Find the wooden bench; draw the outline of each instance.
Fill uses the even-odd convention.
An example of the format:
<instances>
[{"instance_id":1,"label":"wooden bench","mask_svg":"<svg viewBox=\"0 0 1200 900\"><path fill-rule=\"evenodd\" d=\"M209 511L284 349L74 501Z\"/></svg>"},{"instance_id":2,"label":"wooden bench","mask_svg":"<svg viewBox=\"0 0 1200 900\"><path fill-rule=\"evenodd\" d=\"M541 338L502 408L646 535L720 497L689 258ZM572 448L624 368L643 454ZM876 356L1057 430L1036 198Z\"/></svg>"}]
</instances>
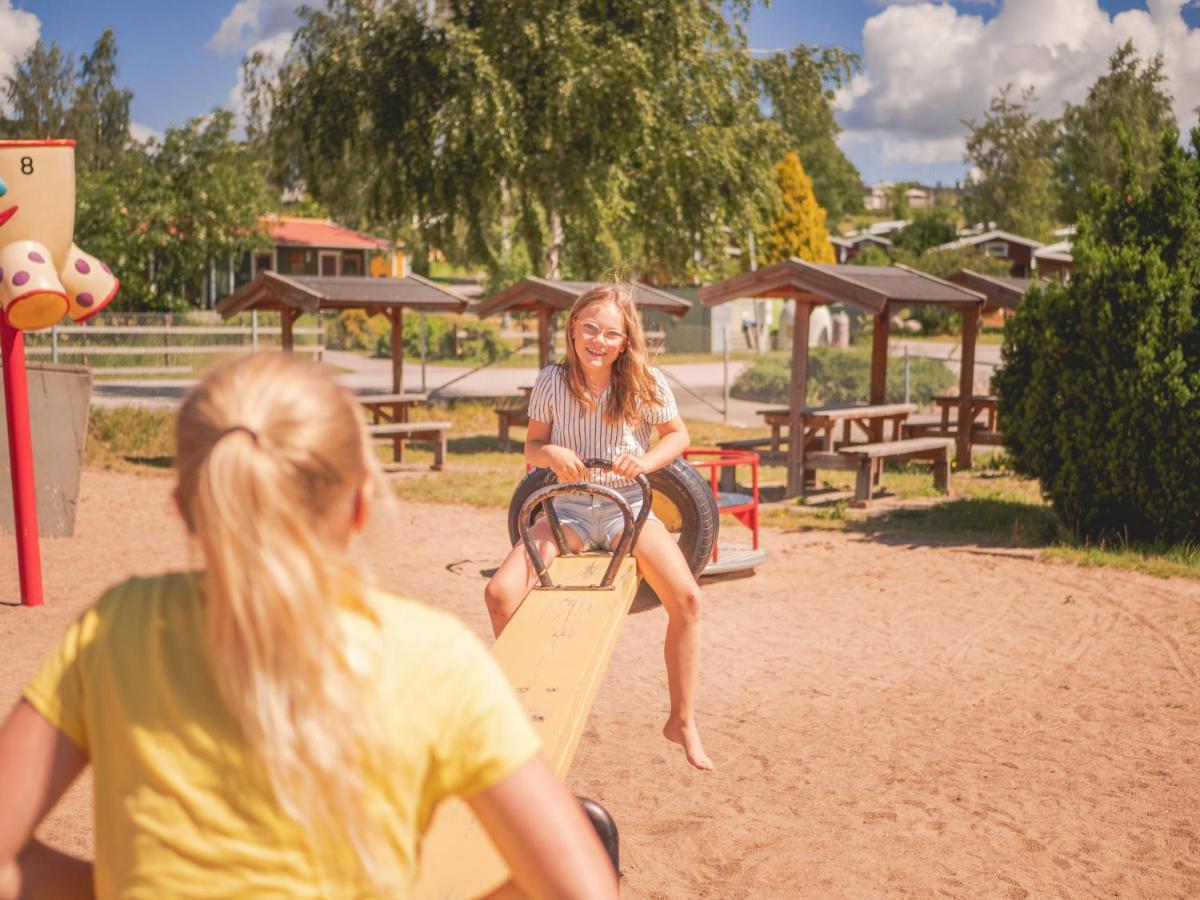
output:
<instances>
[{"instance_id":1,"label":"wooden bench","mask_svg":"<svg viewBox=\"0 0 1200 900\"><path fill-rule=\"evenodd\" d=\"M528 408L529 399L526 395L501 398L493 408L498 418L499 444L502 451L509 451L509 427L514 426L525 426L529 425Z\"/></svg>"},{"instance_id":2,"label":"wooden bench","mask_svg":"<svg viewBox=\"0 0 1200 900\"><path fill-rule=\"evenodd\" d=\"M390 439L393 443L394 459L400 459L403 440L433 442L434 459L431 469L440 470L443 466L447 451L447 433L452 426L450 422L419 421L419 422L387 423L367 425L368 436L381 439Z\"/></svg>"},{"instance_id":3,"label":"wooden bench","mask_svg":"<svg viewBox=\"0 0 1200 900\"><path fill-rule=\"evenodd\" d=\"M922 437L870 444L847 446L840 448L838 452L857 461L857 473L854 506L865 506L871 499L885 459L927 459L933 462L934 487L941 492L948 492L951 458L955 444L954 439L941 437Z\"/></svg>"}]
</instances>

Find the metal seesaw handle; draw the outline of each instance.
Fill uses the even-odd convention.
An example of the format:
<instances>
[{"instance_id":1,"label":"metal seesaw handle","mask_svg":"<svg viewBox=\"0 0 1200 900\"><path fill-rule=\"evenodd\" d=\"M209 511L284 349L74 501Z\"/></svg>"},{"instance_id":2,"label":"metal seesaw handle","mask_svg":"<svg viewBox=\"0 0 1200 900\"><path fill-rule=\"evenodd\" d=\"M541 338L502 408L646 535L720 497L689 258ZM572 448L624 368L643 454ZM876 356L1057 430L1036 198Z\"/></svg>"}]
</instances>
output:
<instances>
[{"instance_id":1,"label":"metal seesaw handle","mask_svg":"<svg viewBox=\"0 0 1200 900\"><path fill-rule=\"evenodd\" d=\"M619 492L604 486L588 482L574 482L551 484L536 491L527 498L518 515L518 530L539 578L539 587L572 590L606 590L611 588L621 564L630 551L651 511L652 489L645 475L638 475L634 480L642 490L643 503L635 520L628 502ZM621 512L624 520L622 535L600 585L556 586L549 576L549 572L529 534L532 513L539 505L543 505L560 555L568 555L566 538L551 502L554 497L568 494L589 494L601 496L613 501ZM584 464L589 468L612 468L611 460L585 459Z\"/></svg>"}]
</instances>

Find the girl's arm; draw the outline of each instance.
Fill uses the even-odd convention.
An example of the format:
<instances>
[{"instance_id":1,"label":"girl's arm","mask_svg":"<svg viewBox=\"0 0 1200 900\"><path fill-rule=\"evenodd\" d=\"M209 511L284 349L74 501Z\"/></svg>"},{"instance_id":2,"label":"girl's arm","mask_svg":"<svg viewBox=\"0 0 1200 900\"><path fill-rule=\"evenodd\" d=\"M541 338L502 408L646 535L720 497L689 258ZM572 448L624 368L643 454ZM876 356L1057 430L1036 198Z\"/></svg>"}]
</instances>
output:
<instances>
[{"instance_id":1,"label":"girl's arm","mask_svg":"<svg viewBox=\"0 0 1200 900\"><path fill-rule=\"evenodd\" d=\"M87 754L55 728L28 703L21 700L0 729L0 900L22 897L93 897L92 865L46 846L31 838L35 828L87 764Z\"/></svg>"},{"instance_id":2,"label":"girl's arm","mask_svg":"<svg viewBox=\"0 0 1200 900\"><path fill-rule=\"evenodd\" d=\"M589 480L590 472L576 453L568 448L550 443L551 423L531 419L528 426L524 449L524 458L528 465L551 468L560 481L570 481Z\"/></svg>"},{"instance_id":3,"label":"girl's arm","mask_svg":"<svg viewBox=\"0 0 1200 900\"><path fill-rule=\"evenodd\" d=\"M660 438L656 445L640 458L625 454L614 461L613 471L624 477L631 478L660 469L668 465L688 448L691 440L686 425L680 415L675 417L657 427Z\"/></svg>"},{"instance_id":4,"label":"girl's arm","mask_svg":"<svg viewBox=\"0 0 1200 900\"><path fill-rule=\"evenodd\" d=\"M527 897L572 900L618 897L616 874L595 832L577 803L539 755L530 760L494 786L470 798L469 804L508 865L516 887Z\"/></svg>"}]
</instances>

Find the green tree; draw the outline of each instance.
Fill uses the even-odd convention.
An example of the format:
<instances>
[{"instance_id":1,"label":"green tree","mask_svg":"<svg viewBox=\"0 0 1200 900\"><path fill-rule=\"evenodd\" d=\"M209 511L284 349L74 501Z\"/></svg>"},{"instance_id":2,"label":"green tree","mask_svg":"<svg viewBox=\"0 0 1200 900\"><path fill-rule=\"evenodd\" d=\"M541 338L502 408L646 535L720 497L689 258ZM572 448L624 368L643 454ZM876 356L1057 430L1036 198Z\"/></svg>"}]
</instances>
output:
<instances>
[{"instance_id":1,"label":"green tree","mask_svg":"<svg viewBox=\"0 0 1200 900\"><path fill-rule=\"evenodd\" d=\"M13 73L5 77L4 87L11 118L6 124L7 137L17 139L48 139L69 136L69 113L75 90L75 63L54 41L47 45L40 38L18 63Z\"/></svg>"},{"instance_id":2,"label":"green tree","mask_svg":"<svg viewBox=\"0 0 1200 900\"><path fill-rule=\"evenodd\" d=\"M836 139L841 130L833 115L833 96L860 68L859 57L840 48L821 48L799 44L789 54L777 53L755 61L755 67L772 119L783 133L783 151L795 151L812 180L814 193L832 221L837 222L846 214L861 211L863 194L862 176L837 145Z\"/></svg>"},{"instance_id":3,"label":"green tree","mask_svg":"<svg viewBox=\"0 0 1200 900\"><path fill-rule=\"evenodd\" d=\"M1065 105L1057 160L1061 215L1064 221L1074 222L1081 213L1088 211L1093 186L1103 185L1116 186L1120 180L1122 155L1117 133L1117 123L1124 132L1137 158L1147 161L1139 176L1143 187L1148 185L1157 170L1158 148L1164 134L1178 130L1160 54L1143 65L1131 41L1118 48L1110 58L1108 71L1091 86L1084 103Z\"/></svg>"},{"instance_id":4,"label":"green tree","mask_svg":"<svg viewBox=\"0 0 1200 900\"><path fill-rule=\"evenodd\" d=\"M782 208L773 222L763 233L759 242L759 262L767 264L793 257L820 263L834 263L835 256L825 224L826 213L816 201L811 183L796 153L789 153L777 167L777 176Z\"/></svg>"},{"instance_id":5,"label":"green tree","mask_svg":"<svg viewBox=\"0 0 1200 900\"><path fill-rule=\"evenodd\" d=\"M907 191L910 183L900 182L893 185L888 192L889 211L895 220L902 220L910 218L911 212L907 197Z\"/></svg>"},{"instance_id":6,"label":"green tree","mask_svg":"<svg viewBox=\"0 0 1200 900\"><path fill-rule=\"evenodd\" d=\"M77 192L76 240L91 252L109 262L125 283L116 308L139 309L177 309L202 303L205 278L212 270L225 271L244 254L265 245L258 217L276 205L266 182L265 167L247 145L232 140L233 114L218 109L211 114L167 130L161 144L127 149L111 168L80 179Z\"/></svg>"},{"instance_id":7,"label":"green tree","mask_svg":"<svg viewBox=\"0 0 1200 900\"><path fill-rule=\"evenodd\" d=\"M750 4L706 0L666 5L648 0L619 0L601 5L567 2L549 5L531 0L473 0L436 4L379 4L365 0L335 0L323 11L308 11L282 67L269 121L278 179L302 182L317 199L348 220L406 234L409 243L480 261L493 272L519 255L505 250L516 240L542 275L590 275L612 266L685 275L723 258L724 226L740 234L755 226L774 193L770 169L761 151L777 134L759 108L760 95L742 26Z\"/></svg>"},{"instance_id":8,"label":"green tree","mask_svg":"<svg viewBox=\"0 0 1200 900\"><path fill-rule=\"evenodd\" d=\"M131 91L115 86L117 48L113 31L109 28L98 39L91 53L81 57L72 105L67 115L68 132L77 142L76 153L77 167L86 170L101 170L113 167L129 142Z\"/></svg>"},{"instance_id":9,"label":"green tree","mask_svg":"<svg viewBox=\"0 0 1200 900\"><path fill-rule=\"evenodd\" d=\"M1036 117L1032 109L1035 96L1031 88L1023 91L1019 100L1010 99L1011 85L999 90L982 122L966 121L969 132L964 160L978 171L965 189L964 209L968 222L994 222L1002 229L1036 239L1046 236L1053 227L1057 193L1054 154L1057 122Z\"/></svg>"},{"instance_id":10,"label":"green tree","mask_svg":"<svg viewBox=\"0 0 1200 900\"><path fill-rule=\"evenodd\" d=\"M1169 542L1200 539L1200 390L1200 131L1193 131L1190 153L1181 146L1175 133L1166 134L1154 159L1139 157L1131 140L1125 139L1122 170L1116 188L1105 186L1098 191L1096 214L1080 218L1072 282L1031 289L1010 323L1002 350L1004 366L996 377L1007 445L1018 471L1037 478L1061 519L1080 536L1097 539L1117 537ZM1145 168L1157 170L1147 187Z\"/></svg>"},{"instance_id":11,"label":"green tree","mask_svg":"<svg viewBox=\"0 0 1200 900\"><path fill-rule=\"evenodd\" d=\"M950 211L938 208L925 211L915 216L911 222L892 236L893 245L898 249L914 254L920 254L930 248L954 241L957 235L956 223Z\"/></svg>"}]
</instances>

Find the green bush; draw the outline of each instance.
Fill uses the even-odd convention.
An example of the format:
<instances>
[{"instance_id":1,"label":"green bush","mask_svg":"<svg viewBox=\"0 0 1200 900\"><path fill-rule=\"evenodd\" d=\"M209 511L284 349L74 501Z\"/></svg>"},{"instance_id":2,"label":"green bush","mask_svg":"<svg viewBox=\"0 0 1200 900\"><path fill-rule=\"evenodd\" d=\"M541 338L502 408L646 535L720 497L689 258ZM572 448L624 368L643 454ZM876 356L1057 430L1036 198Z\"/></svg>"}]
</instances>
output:
<instances>
[{"instance_id":1,"label":"green bush","mask_svg":"<svg viewBox=\"0 0 1200 900\"><path fill-rule=\"evenodd\" d=\"M471 318L431 314L425 316L427 359L431 361L455 360L476 364L493 361L511 350L512 344L500 337L499 329L495 324ZM378 357L389 357L391 352L391 324L387 316L368 317L362 310L348 310L326 321L325 328L326 346L333 349L370 353ZM420 316L407 311L403 318L403 348L406 359L419 359L421 355ZM455 352L455 329L460 333L459 354Z\"/></svg>"},{"instance_id":2,"label":"green bush","mask_svg":"<svg viewBox=\"0 0 1200 900\"><path fill-rule=\"evenodd\" d=\"M865 402L869 395L870 371L870 349L817 347L810 350L807 390L808 402L812 405ZM736 398L767 403L785 404L789 401L790 383L790 361L782 357L768 357L742 372L731 388L731 395ZM933 396L946 392L956 383L955 375L940 361L922 358L910 357L910 398L915 403L928 403ZM887 402L902 402L904 398L904 365L902 359L891 358L889 362L886 395Z\"/></svg>"},{"instance_id":3,"label":"green bush","mask_svg":"<svg viewBox=\"0 0 1200 900\"><path fill-rule=\"evenodd\" d=\"M1200 539L1200 307L1200 132L1194 132L1190 153L1171 135L1162 143L1162 165L1148 189L1142 189L1138 162L1127 152L1121 186L1098 193L1095 220L1082 219L1074 249L1075 267L1070 285L1051 284L1026 296L1010 323L1002 350L1004 366L995 379L1007 445L1017 471L1037 478L1061 520L1080 537L1179 542Z\"/></svg>"}]
</instances>

